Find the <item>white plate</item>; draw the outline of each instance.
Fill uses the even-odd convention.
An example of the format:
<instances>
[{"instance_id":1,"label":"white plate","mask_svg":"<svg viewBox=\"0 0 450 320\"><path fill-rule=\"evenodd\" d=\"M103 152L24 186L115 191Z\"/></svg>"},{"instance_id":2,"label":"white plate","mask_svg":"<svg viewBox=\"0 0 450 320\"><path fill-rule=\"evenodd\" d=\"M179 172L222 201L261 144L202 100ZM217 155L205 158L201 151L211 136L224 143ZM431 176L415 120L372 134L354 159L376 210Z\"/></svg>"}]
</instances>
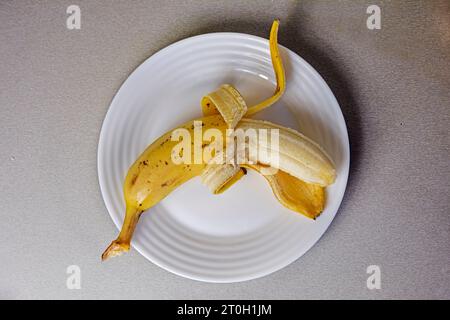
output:
<instances>
[{"instance_id":1,"label":"white plate","mask_svg":"<svg viewBox=\"0 0 450 320\"><path fill-rule=\"evenodd\" d=\"M329 226L337 211L345 191L349 168L349 145L346 127L339 105L326 83L310 65L289 49L281 47L281 53L286 68L287 90L280 101L257 116L301 131L324 147L336 164L337 180L327 191L326 211L314 222L281 206L274 197L266 181L252 171L222 195L211 195L198 177L181 186L155 207L144 213L139 223L132 242L133 247L153 263L176 274L193 279L211 282L235 282L258 278L283 268L301 256L313 246ZM275 82L269 52L268 40L251 35L234 33L212 33L185 39L169 46L149 58L130 75L113 99L101 130L98 152L99 183L106 206L116 226L120 228L124 217L123 182L129 167L143 150L157 137L176 126L201 115L200 104L201 97L224 83L232 84L240 91L250 106L270 96L274 90ZM105 246L117 235L111 232L111 238L105 239Z\"/></svg>"}]
</instances>

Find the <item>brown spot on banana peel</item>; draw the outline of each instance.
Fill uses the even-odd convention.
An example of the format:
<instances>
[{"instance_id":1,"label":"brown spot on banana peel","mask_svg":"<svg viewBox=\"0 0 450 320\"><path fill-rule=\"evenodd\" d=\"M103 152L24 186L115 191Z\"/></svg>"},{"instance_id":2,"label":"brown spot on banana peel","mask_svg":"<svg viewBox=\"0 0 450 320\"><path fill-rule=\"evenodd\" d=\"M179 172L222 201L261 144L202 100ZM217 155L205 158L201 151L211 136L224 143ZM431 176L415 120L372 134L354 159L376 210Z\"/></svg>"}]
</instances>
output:
<instances>
[{"instance_id":1,"label":"brown spot on banana peel","mask_svg":"<svg viewBox=\"0 0 450 320\"><path fill-rule=\"evenodd\" d=\"M161 184L161 187L168 187L174 184L177 180L178 179L172 178L174 179L170 179L166 181Z\"/></svg>"}]
</instances>

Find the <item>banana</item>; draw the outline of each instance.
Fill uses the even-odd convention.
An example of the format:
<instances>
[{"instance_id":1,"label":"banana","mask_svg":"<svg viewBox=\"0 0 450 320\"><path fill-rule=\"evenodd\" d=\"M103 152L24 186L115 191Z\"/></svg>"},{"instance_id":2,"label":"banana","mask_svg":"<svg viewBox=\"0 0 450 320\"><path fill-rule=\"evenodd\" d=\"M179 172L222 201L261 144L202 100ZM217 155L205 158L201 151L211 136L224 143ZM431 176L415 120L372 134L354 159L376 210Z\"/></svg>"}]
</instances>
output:
<instances>
[{"instance_id":1,"label":"banana","mask_svg":"<svg viewBox=\"0 0 450 320\"><path fill-rule=\"evenodd\" d=\"M264 140L259 139L255 140L249 139L244 141L244 150L258 150L256 157L245 159L245 163L216 163L215 159L227 153L227 146L222 146L209 161L177 163L173 161L175 155L189 156L194 160L199 147L201 155L214 144L210 141L199 145L193 143L194 147L181 150L177 147L179 143L174 134L176 130L169 131L150 144L129 169L123 188L126 207L125 219L118 237L108 247L102 255L102 260L119 255L129 250L133 233L142 213L155 205L181 184L197 176L201 176L203 182L216 194L224 191L246 174L246 169L254 170L265 177L279 202L286 207L314 219L322 212L325 201L325 187L335 181L336 173L331 159L320 146L297 131L277 125L267 121L244 118L268 107L277 101L285 90L285 75L277 44L278 20L272 26L270 37L270 51L277 82L277 86L273 96L248 109L243 98L235 88L229 85L223 85L217 90L205 96L201 103L204 117L188 122L176 129L184 129L193 141L201 123L200 132L211 129L228 138L228 129L246 130L276 130L279 135L278 144L273 143L272 138ZM273 153L278 156L274 162Z\"/></svg>"},{"instance_id":2,"label":"banana","mask_svg":"<svg viewBox=\"0 0 450 320\"><path fill-rule=\"evenodd\" d=\"M173 151L179 142L172 139L172 135L175 130L171 130L163 135L151 144L141 155L130 168L124 183L124 192L126 207L126 213L125 220L118 238L106 249L102 256L103 260L129 250L131 238L141 213L152 207L164 198L173 190L190 179L203 173L207 163L177 164L173 162ZM294 130L276 125L267 121L259 120L253 120L244 118L238 124L236 129L251 129L255 130L277 128L280 133L279 150L273 150L270 143L262 146L270 152L279 152L280 156L278 164L270 162L270 158L260 157L258 152L257 163L259 167L248 165L248 168L254 169L260 172L264 166L272 166L285 172L283 174L278 173L275 177L266 176L277 198L284 200L284 204L288 203L289 194L296 196L296 192L308 190L312 194L320 193L314 185L320 187L333 183L335 176L335 172L331 162L326 154L318 145ZM184 129L193 137L195 133L195 124L201 122L203 130L214 129L219 130L222 135L226 135L227 125L221 115L214 115L190 121L178 128ZM229 175L226 181L233 180L237 171L224 172ZM292 198L287 206L301 212L302 204L297 208L292 203ZM306 211L307 216L314 216L319 210ZM223 189L223 185L213 184L213 190ZM195 148L191 148L191 159L195 157ZM202 147L202 152L210 144L206 143ZM303 198L307 199L309 194L305 194Z\"/></svg>"}]
</instances>

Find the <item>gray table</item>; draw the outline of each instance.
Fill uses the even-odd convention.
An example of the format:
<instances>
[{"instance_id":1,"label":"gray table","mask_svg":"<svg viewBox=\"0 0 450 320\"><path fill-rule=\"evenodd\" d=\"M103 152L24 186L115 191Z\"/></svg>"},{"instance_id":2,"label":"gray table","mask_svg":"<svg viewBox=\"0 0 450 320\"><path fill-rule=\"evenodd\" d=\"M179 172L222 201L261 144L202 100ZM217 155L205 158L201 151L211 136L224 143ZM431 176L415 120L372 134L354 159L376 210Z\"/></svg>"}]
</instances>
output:
<instances>
[{"instance_id":1,"label":"gray table","mask_svg":"<svg viewBox=\"0 0 450 320\"><path fill-rule=\"evenodd\" d=\"M450 298L449 133L450 113L450 4L448 0L434 1L110 1L5 1L0 2L0 185L1 189L0 276L0 298L215 298L283 298L287 299L314 298ZM237 31L266 37L273 17L281 18L280 42L305 58L326 80L341 104L351 138L352 160L348 189L339 212L328 231L305 256L282 270L264 278L237 284L207 284L178 277L155 266L134 251L121 258L100 264L99 255L117 231L104 206L97 181L96 152L101 124L113 96L130 72L153 53L175 41L197 34L219 31ZM81 8L81 30L66 29L66 7L75 3ZM381 30L368 30L366 8L372 4L380 5L382 19ZM377 264L381 269L381 290L368 290L366 267ZM81 290L66 288L68 265L78 265L81 270Z\"/></svg>"}]
</instances>

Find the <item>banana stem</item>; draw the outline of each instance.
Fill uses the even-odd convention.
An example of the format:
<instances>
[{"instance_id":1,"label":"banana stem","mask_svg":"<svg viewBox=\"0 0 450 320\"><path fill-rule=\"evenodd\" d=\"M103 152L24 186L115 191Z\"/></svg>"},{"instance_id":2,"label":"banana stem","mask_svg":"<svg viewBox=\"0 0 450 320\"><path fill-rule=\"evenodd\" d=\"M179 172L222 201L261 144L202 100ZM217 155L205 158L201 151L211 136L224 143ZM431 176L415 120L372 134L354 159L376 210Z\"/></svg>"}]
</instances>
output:
<instances>
[{"instance_id":1,"label":"banana stem","mask_svg":"<svg viewBox=\"0 0 450 320\"><path fill-rule=\"evenodd\" d=\"M135 208L127 206L126 211L125 219L118 237L107 248L102 255L102 261L104 261L111 257L120 255L125 252L129 251L131 239L137 224L142 213L142 211Z\"/></svg>"},{"instance_id":2,"label":"banana stem","mask_svg":"<svg viewBox=\"0 0 450 320\"><path fill-rule=\"evenodd\" d=\"M271 28L269 42L270 51L272 63L277 82L277 86L273 96L252 107L248 109L246 115L249 116L262 110L270 106L276 102L280 98L284 92L286 86L285 73L281 57L278 48L278 42L277 37L279 24L279 20L274 20Z\"/></svg>"}]
</instances>

